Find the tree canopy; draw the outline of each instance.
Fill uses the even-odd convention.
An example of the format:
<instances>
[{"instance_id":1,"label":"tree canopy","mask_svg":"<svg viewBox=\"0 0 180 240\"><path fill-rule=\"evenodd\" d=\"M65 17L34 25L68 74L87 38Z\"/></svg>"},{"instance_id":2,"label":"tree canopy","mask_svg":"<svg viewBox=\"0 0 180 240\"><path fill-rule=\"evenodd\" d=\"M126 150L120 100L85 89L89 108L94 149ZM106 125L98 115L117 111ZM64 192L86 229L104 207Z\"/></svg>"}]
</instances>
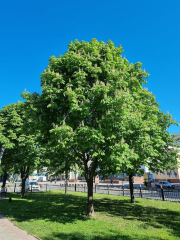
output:
<instances>
[{"instance_id":1,"label":"tree canopy","mask_svg":"<svg viewBox=\"0 0 180 240\"><path fill-rule=\"evenodd\" d=\"M31 94L27 92L21 94L26 100L25 104L27 112L33 124L32 128L34 132L38 131L41 136L41 144L48 148L60 146L60 148L69 149L73 155L75 164L81 169L83 169L88 186L88 204L87 215L93 216L94 212L93 199L93 178L98 167L103 172L121 171L128 173L131 181L134 172L139 172L140 165L146 165L153 171L158 172L160 169L171 168L177 165L177 151L168 148L173 142L167 129L171 124L177 124L169 114L164 115L155 99L154 95L143 88L143 84L148 83L143 79L149 76L142 68L141 62L134 63L129 63L127 59L122 57L123 51L121 45L116 48L111 40L106 43L93 39L89 42L75 40L68 45L68 50L65 54L58 57L52 56L49 60L49 65L41 75L41 80L42 94Z\"/></svg>"},{"instance_id":2,"label":"tree canopy","mask_svg":"<svg viewBox=\"0 0 180 240\"><path fill-rule=\"evenodd\" d=\"M2 127L2 135L8 139L9 143L5 145L5 149L2 158L2 166L6 166L6 169L10 167L14 169L15 172L20 172L22 180L22 196L24 199L25 185L25 179L29 176L30 172L34 170L38 166L39 160L39 150L37 141L34 135L31 134L31 130L28 126L28 119L26 119L24 112L24 106L23 102L17 102L19 103L9 105L2 108L0 112L0 123ZM0 141L1 144L1 138Z\"/></svg>"}]
</instances>

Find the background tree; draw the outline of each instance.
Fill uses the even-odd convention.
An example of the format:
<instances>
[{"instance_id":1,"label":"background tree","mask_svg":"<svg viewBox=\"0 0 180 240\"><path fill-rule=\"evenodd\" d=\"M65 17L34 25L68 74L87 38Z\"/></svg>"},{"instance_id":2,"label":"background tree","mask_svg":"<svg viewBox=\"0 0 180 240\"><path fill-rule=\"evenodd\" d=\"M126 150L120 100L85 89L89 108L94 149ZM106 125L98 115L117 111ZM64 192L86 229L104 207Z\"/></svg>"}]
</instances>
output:
<instances>
[{"instance_id":1,"label":"background tree","mask_svg":"<svg viewBox=\"0 0 180 240\"><path fill-rule=\"evenodd\" d=\"M128 129L124 132L123 141L123 145L128 145L131 150L130 154L124 153L122 157L125 160L123 166L121 165L122 172L129 174L129 180L131 195L131 203L134 203L133 181L133 177L135 173L142 174L140 170L141 166L144 165L149 168L152 172L161 172L164 170L172 170L176 168L178 164L177 157L178 150L170 148L173 146L177 147L176 143L171 137L171 136L167 130L171 124L178 124L172 120L172 116L168 114L164 115L164 114L159 108L159 104L155 102L155 97L150 93L145 90L140 93L141 101L139 107L135 109L134 105L133 109L137 114L136 118L131 118L131 120L128 124ZM115 146L118 148L122 148L122 144L121 146Z\"/></svg>"},{"instance_id":2,"label":"background tree","mask_svg":"<svg viewBox=\"0 0 180 240\"><path fill-rule=\"evenodd\" d=\"M8 146L8 148L12 148L13 145L12 144L7 137L4 136L3 133L2 133L5 128L4 126L0 124L0 175L3 175L3 181L2 188L5 188L7 178L8 174L8 170L9 171L11 167L9 165L3 164L2 159L3 153L4 155L4 151ZM2 118L0 116L0 122L2 122Z\"/></svg>"},{"instance_id":3,"label":"background tree","mask_svg":"<svg viewBox=\"0 0 180 240\"><path fill-rule=\"evenodd\" d=\"M160 160L154 160L155 157L159 157L157 150L165 147L169 136L166 131L168 124L176 123L169 119L161 113L156 105L154 96L143 89L142 84L146 82L144 78L149 76L146 72L141 69L142 63L131 64L127 59L121 57L123 51L121 46L115 47L113 43L109 40L106 44L93 38L90 43L84 41L80 42L70 42L67 52L62 56L49 58L49 67L41 74L42 95L35 94L23 93L22 95L26 100L27 108L31 114L32 122L35 121L34 130L40 130L42 138L42 143L48 145L55 141L57 146L61 143L65 148L67 145L67 139L71 139L71 148L78 167L84 171L88 187L88 193L87 216L94 216L93 193L93 178L96 174L97 167L106 171L124 171L128 173L130 177L130 185L132 190L132 173L138 169L138 165L146 162L153 167L158 166ZM144 150L144 144L146 147L148 135L150 137L148 149L154 148L153 161L149 162L150 150ZM152 130L156 124L165 132L160 134L159 130ZM176 164L175 153L174 156L170 155L171 163ZM148 113L152 115L148 121Z\"/></svg>"},{"instance_id":4,"label":"background tree","mask_svg":"<svg viewBox=\"0 0 180 240\"><path fill-rule=\"evenodd\" d=\"M15 172L20 172L22 181L21 197L24 198L25 190L25 182L29 175L31 171L33 171L37 166L39 162L39 155L38 157L39 150L37 142L35 136L31 135L31 131L28 127L28 119L25 118L23 101L16 104L11 104L2 108L0 112L0 123L3 127L2 134L8 139L11 144L11 147L6 147L3 154L2 159L3 165L13 167Z\"/></svg>"},{"instance_id":5,"label":"background tree","mask_svg":"<svg viewBox=\"0 0 180 240\"><path fill-rule=\"evenodd\" d=\"M132 100L133 104L131 104L132 109L129 111L126 110L129 116L124 116L122 123L121 130L123 136L121 142L117 142L113 147L113 154L110 156L112 164L108 167L107 165L107 170L101 169L107 174L108 172L115 173L120 171L129 175L129 181L131 196L131 203L134 203L133 181L133 177L136 173L141 175L143 173L140 169L142 165L144 165L154 172L163 172L163 170L172 170L177 168L178 163L177 159L178 155L177 156L178 150L175 148L178 147L176 140L174 140L167 130L170 125L174 124L178 125L179 124L172 120L172 116L168 113L165 115L159 108L159 104L155 100L155 96L150 93L145 89L142 88L134 98L132 93ZM135 98L139 95L139 99Z\"/></svg>"},{"instance_id":6,"label":"background tree","mask_svg":"<svg viewBox=\"0 0 180 240\"><path fill-rule=\"evenodd\" d=\"M11 165L9 161L6 161L6 155L8 151L8 150L7 148L4 155L3 153L3 155L0 167L0 175L4 175L3 176L2 188L5 188L7 179L8 179L8 175L14 173L14 169L12 163Z\"/></svg>"}]
</instances>

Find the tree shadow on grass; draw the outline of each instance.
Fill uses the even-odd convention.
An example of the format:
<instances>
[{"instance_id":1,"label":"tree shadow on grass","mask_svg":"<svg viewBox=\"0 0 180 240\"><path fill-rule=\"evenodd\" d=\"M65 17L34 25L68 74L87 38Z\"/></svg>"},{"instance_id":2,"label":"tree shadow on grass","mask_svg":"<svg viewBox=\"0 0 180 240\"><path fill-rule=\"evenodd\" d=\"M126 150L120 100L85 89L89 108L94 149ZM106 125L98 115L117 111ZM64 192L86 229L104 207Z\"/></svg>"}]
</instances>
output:
<instances>
[{"instance_id":1,"label":"tree shadow on grass","mask_svg":"<svg viewBox=\"0 0 180 240\"><path fill-rule=\"evenodd\" d=\"M8 217L12 217L17 221L39 220L41 219L48 222L56 222L64 224L68 223L72 223L77 220L84 221L90 219L81 215L86 211L87 195L81 196L71 193L66 195L61 192L57 193L49 192L41 192L39 193L31 193L27 195L25 200L20 199L19 195L15 194L11 194L13 199L12 203L9 203L8 200L3 200L4 202L3 208L0 201L0 212ZM130 204L129 198L119 199L114 199L105 197L99 198L94 195L95 212L102 213L100 214L108 215L108 217L120 217L130 221L137 220L144 223L143 225L145 229L151 226L155 228L164 228L169 229L174 236L179 237L180 235L180 230L179 226L180 218L180 213L178 212L166 209L150 206L142 206L140 201L136 200L136 204ZM76 232L76 235L67 234L64 234L64 238L61 236L62 239L74 239L72 240L81 239L85 239L96 240L96 236L93 235L88 237L84 235L77 238L80 233ZM109 239L108 236L98 236L98 240L111 239L125 239L129 240L128 236L122 236L118 235L113 238L110 234ZM46 240L49 238L45 238L42 240Z\"/></svg>"},{"instance_id":2,"label":"tree shadow on grass","mask_svg":"<svg viewBox=\"0 0 180 240\"><path fill-rule=\"evenodd\" d=\"M145 237L141 236L136 238L133 236L132 237L125 234L117 234L113 232L109 232L109 234L106 232L104 235L104 236L97 234L96 235L94 234L88 235L77 232L73 232L75 233L62 233L56 234L58 233L52 233L51 237L43 237L43 240L61 239L62 240L133 240L137 239L144 240L162 240L162 238L156 237L150 238L146 236Z\"/></svg>"},{"instance_id":3,"label":"tree shadow on grass","mask_svg":"<svg viewBox=\"0 0 180 240\"><path fill-rule=\"evenodd\" d=\"M114 200L106 198L105 198L100 201L95 199L95 205L99 213L100 212L105 212L113 217L115 216L123 218L130 221L135 220L139 221L144 222L144 228L151 226L155 228L164 228L170 229L172 234L177 237L180 237L180 230L179 226L180 218L180 212L170 210L151 206L147 206L143 207L140 201L136 200L136 204L131 204L129 199L118 200ZM180 203L173 203L178 205ZM146 201L150 201L152 200L148 200Z\"/></svg>"},{"instance_id":4,"label":"tree shadow on grass","mask_svg":"<svg viewBox=\"0 0 180 240\"><path fill-rule=\"evenodd\" d=\"M13 217L15 220L20 221L35 219L42 219L46 221L58 222L64 224L68 222L73 222L79 220L86 221L87 218L81 216L86 213L82 211L86 209L86 198L79 196L74 196L71 194L67 194L67 195L60 193L55 194L52 192L47 191L47 192L30 193L26 195L26 199L22 200L18 194L10 194L13 200L12 203L9 203L7 198L7 204L3 206L3 208L0 212L8 217L14 216Z\"/></svg>"}]
</instances>

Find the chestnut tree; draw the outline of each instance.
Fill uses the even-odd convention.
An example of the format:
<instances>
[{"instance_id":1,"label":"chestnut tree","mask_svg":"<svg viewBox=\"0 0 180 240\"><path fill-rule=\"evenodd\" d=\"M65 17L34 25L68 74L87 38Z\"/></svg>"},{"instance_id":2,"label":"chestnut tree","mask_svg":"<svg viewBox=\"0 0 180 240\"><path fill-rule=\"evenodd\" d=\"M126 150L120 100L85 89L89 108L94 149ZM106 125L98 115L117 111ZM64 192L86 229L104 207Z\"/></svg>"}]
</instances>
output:
<instances>
[{"instance_id":1,"label":"chestnut tree","mask_svg":"<svg viewBox=\"0 0 180 240\"><path fill-rule=\"evenodd\" d=\"M87 216L94 216L93 191L93 178L97 173L97 168L108 173L117 172L128 172L131 191L131 202L134 203L134 198L132 180L134 173L138 173L141 165L147 165L152 171L157 171L166 167L174 167L177 163L177 152L174 150L169 151L168 145L173 143L167 130L170 125L176 123L169 114L165 114L159 110L159 105L155 100L155 96L142 87L147 82L143 79L148 77L148 73L143 70L140 62L134 63L129 63L127 59L122 57L123 51L121 45L115 47L112 41L103 42L93 39L89 42L75 40L68 45L68 49L66 53L56 58L55 56L50 57L48 66L41 75L41 80L42 94L31 94L25 91L22 95L26 100L27 112L32 120L34 130L40 132L41 138L41 143L47 147L58 146L64 151L71 152L74 159L74 163L84 172L88 187ZM56 160L61 164L62 160L60 158ZM72 165L72 161L69 161L69 165Z\"/></svg>"}]
</instances>

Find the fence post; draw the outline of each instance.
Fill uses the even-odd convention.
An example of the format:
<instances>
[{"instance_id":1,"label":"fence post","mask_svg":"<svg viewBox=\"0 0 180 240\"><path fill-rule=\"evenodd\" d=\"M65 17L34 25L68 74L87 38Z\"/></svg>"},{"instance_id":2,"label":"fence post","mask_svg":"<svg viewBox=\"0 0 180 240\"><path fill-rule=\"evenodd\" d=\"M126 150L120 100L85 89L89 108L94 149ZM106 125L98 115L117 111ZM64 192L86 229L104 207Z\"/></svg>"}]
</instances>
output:
<instances>
[{"instance_id":1,"label":"fence post","mask_svg":"<svg viewBox=\"0 0 180 240\"><path fill-rule=\"evenodd\" d=\"M14 193L16 188L16 183L15 182Z\"/></svg>"},{"instance_id":2,"label":"fence post","mask_svg":"<svg viewBox=\"0 0 180 240\"><path fill-rule=\"evenodd\" d=\"M141 187L141 183L140 186L140 195L142 199L142 194Z\"/></svg>"},{"instance_id":3,"label":"fence post","mask_svg":"<svg viewBox=\"0 0 180 240\"><path fill-rule=\"evenodd\" d=\"M7 188L6 186L5 198L7 195Z\"/></svg>"},{"instance_id":4,"label":"fence post","mask_svg":"<svg viewBox=\"0 0 180 240\"><path fill-rule=\"evenodd\" d=\"M31 194L32 192L32 184L31 186Z\"/></svg>"},{"instance_id":5,"label":"fence post","mask_svg":"<svg viewBox=\"0 0 180 240\"><path fill-rule=\"evenodd\" d=\"M108 185L108 195L109 193L109 183Z\"/></svg>"},{"instance_id":6,"label":"fence post","mask_svg":"<svg viewBox=\"0 0 180 240\"><path fill-rule=\"evenodd\" d=\"M163 202L165 200L164 197L164 189L162 188L162 184L161 187L162 198Z\"/></svg>"},{"instance_id":7,"label":"fence post","mask_svg":"<svg viewBox=\"0 0 180 240\"><path fill-rule=\"evenodd\" d=\"M96 192L96 183L95 185L95 194Z\"/></svg>"},{"instance_id":8,"label":"fence post","mask_svg":"<svg viewBox=\"0 0 180 240\"><path fill-rule=\"evenodd\" d=\"M178 194L177 194L179 198L179 200L180 200L180 194L179 193L180 193L180 190L179 189L177 190ZM180 202L180 201L179 202Z\"/></svg>"},{"instance_id":9,"label":"fence post","mask_svg":"<svg viewBox=\"0 0 180 240\"><path fill-rule=\"evenodd\" d=\"M46 185L46 192L47 190L47 183Z\"/></svg>"},{"instance_id":10,"label":"fence post","mask_svg":"<svg viewBox=\"0 0 180 240\"><path fill-rule=\"evenodd\" d=\"M76 182L75 184L75 193L76 191Z\"/></svg>"},{"instance_id":11,"label":"fence post","mask_svg":"<svg viewBox=\"0 0 180 240\"><path fill-rule=\"evenodd\" d=\"M122 183L123 195L124 197L124 185L122 181Z\"/></svg>"}]
</instances>

